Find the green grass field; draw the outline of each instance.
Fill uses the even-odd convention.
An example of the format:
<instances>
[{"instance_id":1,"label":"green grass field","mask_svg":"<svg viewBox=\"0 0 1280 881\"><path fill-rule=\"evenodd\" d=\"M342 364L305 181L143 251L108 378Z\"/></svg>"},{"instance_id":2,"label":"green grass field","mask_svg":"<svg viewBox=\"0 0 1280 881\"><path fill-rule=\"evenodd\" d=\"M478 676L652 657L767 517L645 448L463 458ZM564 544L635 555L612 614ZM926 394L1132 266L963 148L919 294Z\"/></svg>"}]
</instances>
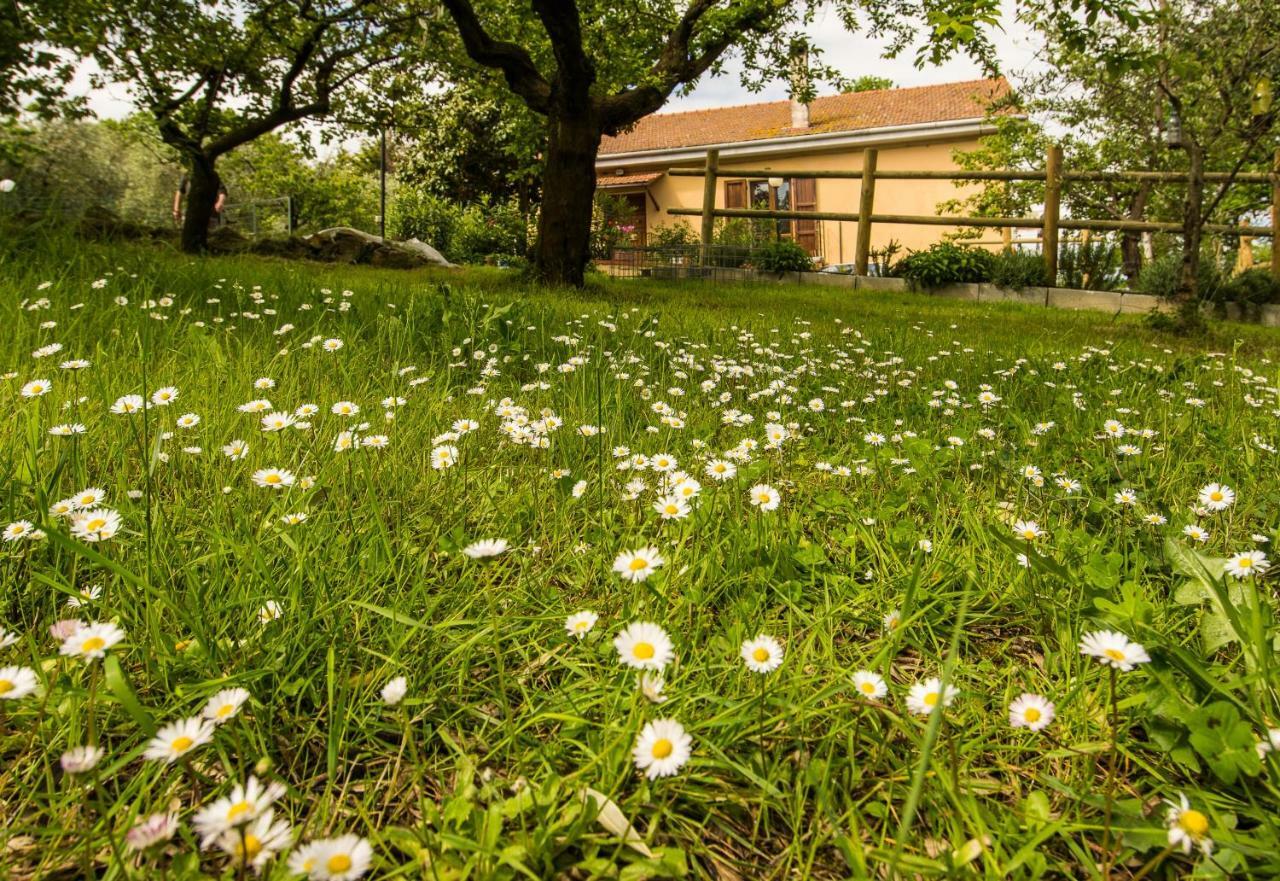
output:
<instances>
[{"instance_id":1,"label":"green grass field","mask_svg":"<svg viewBox=\"0 0 1280 881\"><path fill-rule=\"evenodd\" d=\"M529 290L499 271L402 273L242 259L195 260L152 249L52 244L0 247L0 349L10 410L0 417L4 597L0 661L0 877L23 878L621 878L1103 877L1270 876L1280 872L1280 675L1274 589L1265 563L1277 534L1280 336L1257 328L1221 324L1208 341L1157 337L1137 319L810 288L602 283L580 294Z\"/></svg>"}]
</instances>

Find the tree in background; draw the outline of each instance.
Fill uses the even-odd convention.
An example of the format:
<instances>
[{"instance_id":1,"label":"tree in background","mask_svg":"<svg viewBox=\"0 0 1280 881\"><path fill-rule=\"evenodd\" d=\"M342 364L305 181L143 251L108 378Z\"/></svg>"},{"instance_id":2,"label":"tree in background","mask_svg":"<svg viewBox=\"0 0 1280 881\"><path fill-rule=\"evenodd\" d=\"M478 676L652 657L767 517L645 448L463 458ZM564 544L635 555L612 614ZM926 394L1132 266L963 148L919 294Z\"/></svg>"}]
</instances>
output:
<instances>
[{"instance_id":1,"label":"tree in background","mask_svg":"<svg viewBox=\"0 0 1280 881\"><path fill-rule=\"evenodd\" d=\"M873 75L864 75L853 79L842 91L855 93L860 92L892 89L897 86L892 79Z\"/></svg>"},{"instance_id":2,"label":"tree in background","mask_svg":"<svg viewBox=\"0 0 1280 881\"><path fill-rule=\"evenodd\" d=\"M399 181L422 187L427 193L465 203L516 200L525 212L536 198L543 129L534 115L522 104L464 82L444 92L423 97L420 108L398 134L396 156Z\"/></svg>"},{"instance_id":3,"label":"tree in background","mask_svg":"<svg viewBox=\"0 0 1280 881\"><path fill-rule=\"evenodd\" d=\"M320 160L313 155L308 143L291 140L276 133L269 133L227 156L220 173L240 201L260 201L289 196L290 224L294 230L302 228L318 229L335 226L362 226L360 218L371 222L378 210L376 184L365 163L358 161L357 156L343 150Z\"/></svg>"},{"instance_id":4,"label":"tree in background","mask_svg":"<svg viewBox=\"0 0 1280 881\"><path fill-rule=\"evenodd\" d=\"M983 31L998 24L999 3L994 0L954 0L944 6L930 0L688 0L680 5L664 0L625 3L603 0L491 0L478 7L468 0L439 0L448 16L436 19L430 56L445 66L450 82L476 79L478 70L498 73L504 88L545 119L546 141L542 171L542 201L535 258L535 273L543 282L582 285L589 252L596 158L602 138L620 132L662 107L670 96L708 74L721 73L726 56L735 51L743 63L745 83L752 86L788 73L803 29L822 10L833 10L845 27L887 38L893 55L919 43L917 62L939 62L961 50L994 69L992 46ZM1129 0L1026 0L1022 5L1063 11L1069 24L1072 12L1103 13L1136 22ZM809 82L838 78L813 54ZM481 82L494 83L491 73Z\"/></svg>"},{"instance_id":5,"label":"tree in background","mask_svg":"<svg viewBox=\"0 0 1280 881\"><path fill-rule=\"evenodd\" d=\"M1269 171L1278 139L1277 113L1269 98L1272 83L1280 80L1280 17L1250 0L1220 0L1210 4L1171 0L1133 27L1102 22L1074 39L1061 39L1055 20L1034 19L1046 41L1044 73L1029 80L1022 91L1022 107L1033 119L996 117L997 132L975 150L957 156L964 168L1041 169L1051 139L1044 126L1063 131L1064 167L1078 171L1150 170L1191 172L1192 182L1185 189L1143 181L1094 183L1072 182L1063 190L1063 205L1073 216L1182 222L1180 297L1194 307L1203 228L1209 222L1234 225L1260 213L1270 200L1267 186L1217 183L1206 192L1203 175L1206 169L1226 172ZM1042 182L990 183L965 203L985 214L1027 214L1043 197ZM1125 272L1132 280L1140 264L1139 233L1123 233L1121 243ZM1099 63L1100 55L1127 60L1111 66Z\"/></svg>"},{"instance_id":6,"label":"tree in background","mask_svg":"<svg viewBox=\"0 0 1280 881\"><path fill-rule=\"evenodd\" d=\"M196 0L114 0L110 3L68 2L62 12L64 29L74 35L78 50L92 54L101 70L96 85L109 81L127 84L141 109L152 115L162 140L179 154L188 174L187 210L181 236L183 250L194 252L205 250L209 225L220 184L217 162L230 152L288 124L330 113L346 88L371 68L396 58L396 42L412 31L413 18L392 18L392 10L374 0L232 0L214 5Z\"/></svg>"}]
</instances>

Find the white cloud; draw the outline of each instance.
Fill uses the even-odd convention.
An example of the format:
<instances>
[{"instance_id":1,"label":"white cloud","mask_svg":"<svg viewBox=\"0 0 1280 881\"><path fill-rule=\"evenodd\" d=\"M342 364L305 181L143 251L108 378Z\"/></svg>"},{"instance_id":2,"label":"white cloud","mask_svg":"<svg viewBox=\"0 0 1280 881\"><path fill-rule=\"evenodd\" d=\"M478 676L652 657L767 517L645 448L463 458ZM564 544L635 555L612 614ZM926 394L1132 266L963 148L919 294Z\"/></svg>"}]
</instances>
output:
<instances>
[{"instance_id":1,"label":"white cloud","mask_svg":"<svg viewBox=\"0 0 1280 881\"><path fill-rule=\"evenodd\" d=\"M899 86L916 86L975 79L984 76L980 66L966 57L956 57L940 65L917 68L914 63L914 51L909 50L895 59L884 59L885 41L846 31L828 9L808 30L812 43L823 51L823 60L851 79L866 75L886 77ZM740 64L732 64L723 76L705 79L688 95L674 98L664 107L665 111L692 110L720 106L786 99L788 95L787 85L783 78L771 83L761 92L751 92L742 86L739 78ZM1019 79L1019 73L1036 68L1036 37L1028 27L1017 20L1014 0L1002 0L1001 30L991 33L1002 72L1016 85Z\"/></svg>"}]
</instances>

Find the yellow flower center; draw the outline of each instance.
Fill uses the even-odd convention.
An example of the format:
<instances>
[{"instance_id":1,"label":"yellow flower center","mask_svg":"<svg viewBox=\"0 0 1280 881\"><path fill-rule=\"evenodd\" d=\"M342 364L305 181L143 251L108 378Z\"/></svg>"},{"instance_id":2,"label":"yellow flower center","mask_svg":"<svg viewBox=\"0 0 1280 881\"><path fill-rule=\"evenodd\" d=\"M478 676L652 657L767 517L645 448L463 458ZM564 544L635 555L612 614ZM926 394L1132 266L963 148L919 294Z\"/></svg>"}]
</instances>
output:
<instances>
[{"instance_id":1,"label":"yellow flower center","mask_svg":"<svg viewBox=\"0 0 1280 881\"><path fill-rule=\"evenodd\" d=\"M182 753L190 749L194 744L194 740L186 736L180 736L171 741L171 749L176 753Z\"/></svg>"},{"instance_id":2,"label":"yellow flower center","mask_svg":"<svg viewBox=\"0 0 1280 881\"><path fill-rule=\"evenodd\" d=\"M101 637L93 636L83 642L81 648L82 652L86 654L100 650L105 646L105 642Z\"/></svg>"},{"instance_id":3,"label":"yellow flower center","mask_svg":"<svg viewBox=\"0 0 1280 881\"><path fill-rule=\"evenodd\" d=\"M765 493L760 493L757 498L760 503L767 503L770 499L769 494Z\"/></svg>"},{"instance_id":4,"label":"yellow flower center","mask_svg":"<svg viewBox=\"0 0 1280 881\"><path fill-rule=\"evenodd\" d=\"M1250 568L1253 564L1253 559L1246 557L1239 559L1238 564L1240 568L1245 569Z\"/></svg>"},{"instance_id":5,"label":"yellow flower center","mask_svg":"<svg viewBox=\"0 0 1280 881\"><path fill-rule=\"evenodd\" d=\"M236 855L246 860L250 860L256 857L262 850L263 846L261 840L256 836L252 834L246 834L242 843L237 842L236 849Z\"/></svg>"},{"instance_id":6,"label":"yellow flower center","mask_svg":"<svg viewBox=\"0 0 1280 881\"><path fill-rule=\"evenodd\" d=\"M655 759L664 759L670 756L673 751L673 744L668 738L661 738L654 742L652 749L652 754Z\"/></svg>"},{"instance_id":7,"label":"yellow flower center","mask_svg":"<svg viewBox=\"0 0 1280 881\"><path fill-rule=\"evenodd\" d=\"M228 703L221 705L217 710L215 715L219 718L225 718L231 715L236 709L234 704Z\"/></svg>"},{"instance_id":8,"label":"yellow flower center","mask_svg":"<svg viewBox=\"0 0 1280 881\"><path fill-rule=\"evenodd\" d=\"M645 642L638 642L633 649L633 654L635 658L643 660L652 659L655 655L655 650L652 644Z\"/></svg>"},{"instance_id":9,"label":"yellow flower center","mask_svg":"<svg viewBox=\"0 0 1280 881\"><path fill-rule=\"evenodd\" d=\"M672 504L668 504L665 508L665 513L674 515L674 514L678 513L679 509L677 505Z\"/></svg>"},{"instance_id":10,"label":"yellow flower center","mask_svg":"<svg viewBox=\"0 0 1280 881\"><path fill-rule=\"evenodd\" d=\"M1037 537L1037 534L1034 530L1028 529L1023 532L1024 538L1029 540L1033 539Z\"/></svg>"},{"instance_id":11,"label":"yellow flower center","mask_svg":"<svg viewBox=\"0 0 1280 881\"><path fill-rule=\"evenodd\" d=\"M233 822L251 811L252 805L247 801L242 801L233 805L228 809L226 817L228 821Z\"/></svg>"},{"instance_id":12,"label":"yellow flower center","mask_svg":"<svg viewBox=\"0 0 1280 881\"><path fill-rule=\"evenodd\" d=\"M12 681L5 679L0 679L0 696L13 690L16 686Z\"/></svg>"},{"instance_id":13,"label":"yellow flower center","mask_svg":"<svg viewBox=\"0 0 1280 881\"><path fill-rule=\"evenodd\" d=\"M1211 500L1216 501L1221 501L1224 497L1223 493L1219 491L1215 491L1210 494Z\"/></svg>"},{"instance_id":14,"label":"yellow flower center","mask_svg":"<svg viewBox=\"0 0 1280 881\"><path fill-rule=\"evenodd\" d=\"M940 695L936 692L930 692L925 695L923 699L924 704L929 707L934 707L937 703Z\"/></svg>"},{"instance_id":15,"label":"yellow flower center","mask_svg":"<svg viewBox=\"0 0 1280 881\"><path fill-rule=\"evenodd\" d=\"M281 479L280 475L276 474L268 474L264 479L265 483L274 484L279 483Z\"/></svg>"},{"instance_id":16,"label":"yellow flower center","mask_svg":"<svg viewBox=\"0 0 1280 881\"><path fill-rule=\"evenodd\" d=\"M336 874L346 872L350 870L352 866L352 859L346 854L336 854L327 859L326 866L328 872Z\"/></svg>"},{"instance_id":17,"label":"yellow flower center","mask_svg":"<svg viewBox=\"0 0 1280 881\"><path fill-rule=\"evenodd\" d=\"M865 693L870 694L874 693L875 689L874 684L870 681L864 681L860 686L861 690Z\"/></svg>"},{"instance_id":18,"label":"yellow flower center","mask_svg":"<svg viewBox=\"0 0 1280 881\"><path fill-rule=\"evenodd\" d=\"M86 523L86 530L95 532L103 529L107 525L107 521L103 518L93 518Z\"/></svg>"},{"instance_id":19,"label":"yellow flower center","mask_svg":"<svg viewBox=\"0 0 1280 881\"><path fill-rule=\"evenodd\" d=\"M768 650L762 647L757 647L753 653L753 657L756 662L763 663L769 660L770 656Z\"/></svg>"},{"instance_id":20,"label":"yellow flower center","mask_svg":"<svg viewBox=\"0 0 1280 881\"><path fill-rule=\"evenodd\" d=\"M644 569L648 566L647 560L637 557L632 560L628 565L629 570L635 572Z\"/></svg>"},{"instance_id":21,"label":"yellow flower center","mask_svg":"<svg viewBox=\"0 0 1280 881\"><path fill-rule=\"evenodd\" d=\"M1178 824L1183 831L1192 836L1198 838L1203 836L1208 832L1209 826L1208 818L1203 813L1193 809L1189 809L1179 813Z\"/></svg>"},{"instance_id":22,"label":"yellow flower center","mask_svg":"<svg viewBox=\"0 0 1280 881\"><path fill-rule=\"evenodd\" d=\"M1125 660L1125 654L1119 650L1114 648L1108 648L1103 651L1104 655L1111 660L1117 662L1121 662Z\"/></svg>"},{"instance_id":23,"label":"yellow flower center","mask_svg":"<svg viewBox=\"0 0 1280 881\"><path fill-rule=\"evenodd\" d=\"M1033 707L1027 707L1024 712L1024 717L1027 722L1033 724L1037 722L1041 719L1042 715L1041 711L1037 708Z\"/></svg>"}]
</instances>

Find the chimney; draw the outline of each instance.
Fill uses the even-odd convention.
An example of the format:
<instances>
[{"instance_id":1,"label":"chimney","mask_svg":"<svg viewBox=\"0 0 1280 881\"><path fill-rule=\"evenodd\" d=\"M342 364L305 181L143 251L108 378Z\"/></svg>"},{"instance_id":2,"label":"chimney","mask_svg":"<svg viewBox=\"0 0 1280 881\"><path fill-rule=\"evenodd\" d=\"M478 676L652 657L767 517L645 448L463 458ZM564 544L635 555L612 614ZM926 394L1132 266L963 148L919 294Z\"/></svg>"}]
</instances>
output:
<instances>
[{"instance_id":1,"label":"chimney","mask_svg":"<svg viewBox=\"0 0 1280 881\"><path fill-rule=\"evenodd\" d=\"M812 97L809 76L808 51L806 43L802 39L792 43L790 81L791 88L790 101L791 129L808 129L810 125L809 101Z\"/></svg>"}]
</instances>

